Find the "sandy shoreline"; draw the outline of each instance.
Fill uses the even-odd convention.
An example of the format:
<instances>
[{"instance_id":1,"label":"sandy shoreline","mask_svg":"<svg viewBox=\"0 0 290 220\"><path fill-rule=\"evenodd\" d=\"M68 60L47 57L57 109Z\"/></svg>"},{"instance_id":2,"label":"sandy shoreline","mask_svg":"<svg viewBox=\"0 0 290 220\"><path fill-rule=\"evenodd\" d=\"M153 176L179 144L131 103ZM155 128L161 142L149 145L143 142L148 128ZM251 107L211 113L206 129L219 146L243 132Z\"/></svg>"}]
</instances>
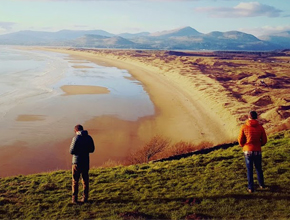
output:
<instances>
[{"instance_id":1,"label":"sandy shoreline","mask_svg":"<svg viewBox=\"0 0 290 220\"><path fill-rule=\"evenodd\" d=\"M113 66L122 69L126 69L133 77L142 82L152 101L156 107L157 115L154 125L155 134L161 134L171 138L174 141L193 141L197 143L205 141L217 144L231 141L235 139L238 128L236 119L229 114L225 109L214 109L215 105L201 93L194 88L186 76L163 72L153 66L145 65L129 59L125 60L112 56L105 56L97 54L93 54L88 52L59 49L48 50L63 53L64 53L94 62L100 65L109 66Z\"/></svg>"},{"instance_id":2,"label":"sandy shoreline","mask_svg":"<svg viewBox=\"0 0 290 220\"><path fill-rule=\"evenodd\" d=\"M215 100L195 88L190 78L177 73L168 71L165 65L163 71L155 66L144 63L128 58L120 57L112 55L96 54L88 52L63 49L37 48L38 49L68 54L74 57L78 60L87 60L103 66L109 66L127 70L133 77L142 83L151 100L155 106L155 115L148 117L141 118L136 121L130 121L122 120L113 116L105 116L97 117L91 120L82 122L84 126L94 138L96 146L96 152L91 155L91 167L99 166L110 160L121 161L125 159L130 152L140 148L154 136L159 135L169 139L173 142L184 141L198 144L203 142L215 144L227 143L235 140L238 129L238 125L236 119L224 108L217 104ZM57 143L48 143L36 148L29 148L27 143L18 143L17 147L11 146L5 147L4 152L0 157L3 160L13 154L13 159L7 162L1 169L6 172L2 176L14 175L19 173L24 174L34 173L58 169L70 169L71 154L68 153L71 137L62 137L64 140ZM78 86L65 86L61 88L67 94L73 95L80 94L102 94L109 92L106 88ZM41 120L36 116L22 116L21 120ZM32 158L44 158L37 162L39 166L31 166L28 161L36 161ZM24 162L21 170L15 161ZM26 149L26 153L22 154L16 149ZM212 80L205 77L204 80Z\"/></svg>"}]
</instances>

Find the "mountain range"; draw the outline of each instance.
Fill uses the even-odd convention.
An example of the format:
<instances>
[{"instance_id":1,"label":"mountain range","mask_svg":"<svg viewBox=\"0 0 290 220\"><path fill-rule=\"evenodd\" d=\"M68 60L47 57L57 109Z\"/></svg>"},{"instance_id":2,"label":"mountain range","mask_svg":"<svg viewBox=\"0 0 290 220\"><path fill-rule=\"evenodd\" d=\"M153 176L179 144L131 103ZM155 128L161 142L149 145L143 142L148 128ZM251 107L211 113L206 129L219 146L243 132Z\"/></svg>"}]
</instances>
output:
<instances>
[{"instance_id":1,"label":"mountain range","mask_svg":"<svg viewBox=\"0 0 290 220\"><path fill-rule=\"evenodd\" d=\"M253 35L238 31L220 32L216 31L206 34L201 33L191 27L186 27L178 29L158 32L154 33L144 32L134 34L126 33L116 35L102 30L89 30L85 31L67 30L63 30L56 32L26 31L21 31L8 34L0 35L0 45L12 45L43 46L62 46L79 47L102 48L136 49L149 49L172 50L239 50L264 51L286 49L290 49L290 31L281 33L274 35L262 36L258 38Z\"/></svg>"}]
</instances>

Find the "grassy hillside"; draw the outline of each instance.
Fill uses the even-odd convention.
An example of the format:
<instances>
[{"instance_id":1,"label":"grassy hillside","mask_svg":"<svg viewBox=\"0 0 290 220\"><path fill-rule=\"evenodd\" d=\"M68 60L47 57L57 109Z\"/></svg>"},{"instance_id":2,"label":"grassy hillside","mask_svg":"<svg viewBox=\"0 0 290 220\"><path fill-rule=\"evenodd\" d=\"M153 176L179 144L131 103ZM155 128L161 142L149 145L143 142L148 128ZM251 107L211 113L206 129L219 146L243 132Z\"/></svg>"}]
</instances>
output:
<instances>
[{"instance_id":1,"label":"grassy hillside","mask_svg":"<svg viewBox=\"0 0 290 220\"><path fill-rule=\"evenodd\" d=\"M0 219L116 219L132 217L142 219L193 219L198 217L232 219L290 219L290 130L274 135L263 149L263 166L266 184L270 189L249 194L246 190L247 185L246 172L242 151L238 145L225 150L218 150L202 155L197 155L179 160L111 168L91 169L90 181L91 185L89 203L75 205L71 204L71 178L70 171L59 171L33 175L4 178L0 179Z\"/></svg>"}]
</instances>

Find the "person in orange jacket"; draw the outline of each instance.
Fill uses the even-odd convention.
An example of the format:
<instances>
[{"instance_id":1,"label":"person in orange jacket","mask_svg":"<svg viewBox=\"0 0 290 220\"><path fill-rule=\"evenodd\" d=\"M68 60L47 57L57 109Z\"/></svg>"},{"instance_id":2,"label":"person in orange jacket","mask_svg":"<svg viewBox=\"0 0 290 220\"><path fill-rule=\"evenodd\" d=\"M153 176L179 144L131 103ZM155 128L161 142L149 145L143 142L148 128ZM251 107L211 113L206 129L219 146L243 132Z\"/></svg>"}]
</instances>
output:
<instances>
[{"instance_id":1,"label":"person in orange jacket","mask_svg":"<svg viewBox=\"0 0 290 220\"><path fill-rule=\"evenodd\" d=\"M245 124L241 127L238 139L239 144L243 149L247 170L248 187L247 189L250 193L254 192L253 169L253 165L255 165L258 181L261 189L265 188L264 179L262 168L262 162L261 147L267 143L267 136L263 127L257 120L258 115L256 111L251 111L248 116L248 119Z\"/></svg>"}]
</instances>

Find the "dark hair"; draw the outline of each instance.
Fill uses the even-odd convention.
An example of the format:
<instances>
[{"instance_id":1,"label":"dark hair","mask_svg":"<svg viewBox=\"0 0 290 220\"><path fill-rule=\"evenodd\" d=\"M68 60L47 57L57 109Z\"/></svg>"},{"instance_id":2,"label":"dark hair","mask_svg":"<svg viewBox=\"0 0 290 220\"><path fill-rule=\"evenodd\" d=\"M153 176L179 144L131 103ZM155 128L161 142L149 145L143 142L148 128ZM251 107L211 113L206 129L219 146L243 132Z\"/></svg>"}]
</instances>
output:
<instances>
[{"instance_id":1,"label":"dark hair","mask_svg":"<svg viewBox=\"0 0 290 220\"><path fill-rule=\"evenodd\" d=\"M78 131L82 131L83 130L83 126L79 124L75 126L75 130Z\"/></svg>"},{"instance_id":2,"label":"dark hair","mask_svg":"<svg viewBox=\"0 0 290 220\"><path fill-rule=\"evenodd\" d=\"M250 118L253 119L257 119L258 115L256 111L250 111L249 114Z\"/></svg>"}]
</instances>

